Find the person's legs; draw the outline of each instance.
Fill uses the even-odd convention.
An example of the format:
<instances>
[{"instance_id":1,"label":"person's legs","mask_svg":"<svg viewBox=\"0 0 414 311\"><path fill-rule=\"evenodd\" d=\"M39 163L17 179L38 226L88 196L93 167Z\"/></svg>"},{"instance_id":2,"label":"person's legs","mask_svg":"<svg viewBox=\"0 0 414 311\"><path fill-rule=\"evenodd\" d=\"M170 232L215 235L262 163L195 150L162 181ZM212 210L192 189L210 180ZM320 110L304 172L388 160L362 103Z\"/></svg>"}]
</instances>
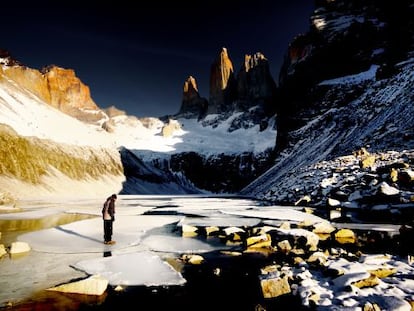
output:
<instances>
[{"instance_id":1,"label":"person's legs","mask_svg":"<svg viewBox=\"0 0 414 311\"><path fill-rule=\"evenodd\" d=\"M112 231L112 221L110 220L104 220L104 239L105 243L111 241Z\"/></svg>"},{"instance_id":2,"label":"person's legs","mask_svg":"<svg viewBox=\"0 0 414 311\"><path fill-rule=\"evenodd\" d=\"M112 241L113 229L113 221L111 220L108 221L109 223L108 227L109 225L108 231L109 237L109 241Z\"/></svg>"}]
</instances>

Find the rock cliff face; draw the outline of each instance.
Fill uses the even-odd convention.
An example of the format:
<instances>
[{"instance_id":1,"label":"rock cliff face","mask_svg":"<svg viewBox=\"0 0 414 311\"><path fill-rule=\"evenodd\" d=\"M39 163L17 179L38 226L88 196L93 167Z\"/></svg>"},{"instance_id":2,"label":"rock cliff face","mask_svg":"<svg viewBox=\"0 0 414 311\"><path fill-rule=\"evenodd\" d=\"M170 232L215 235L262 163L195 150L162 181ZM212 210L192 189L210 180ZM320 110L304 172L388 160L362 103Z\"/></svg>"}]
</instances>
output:
<instances>
[{"instance_id":1,"label":"rock cliff face","mask_svg":"<svg viewBox=\"0 0 414 311\"><path fill-rule=\"evenodd\" d=\"M337 205L346 208L363 208L366 213L375 212L370 208L380 205L381 213L390 220L396 205L412 207L411 196L414 191L412 182L402 185L399 179L405 180L405 174L411 174L414 142L414 133L412 125L413 108L412 99L414 80L414 7L411 1L392 2L388 1L321 1L316 2L317 6L312 16L309 33L297 36L289 47L281 73L279 87L280 92L278 118L277 152L274 166L258 179L242 190L243 194L290 204L302 201L306 196L308 205L321 206L331 206L332 199L338 200ZM371 154L368 162L352 154L364 146ZM394 187L392 196L384 197L383 188Z\"/></svg>"},{"instance_id":2,"label":"rock cliff face","mask_svg":"<svg viewBox=\"0 0 414 311\"><path fill-rule=\"evenodd\" d=\"M267 59L262 53L258 52L252 55L245 55L245 59L236 77L233 67L233 64L226 48L223 48L216 59L211 66L210 79L210 90L209 101L201 97L198 91L196 82L194 78L190 76L184 83L184 87L182 104L179 112L175 116L201 119L210 114L220 114L222 120L227 118L236 111L246 113L243 118L248 118L245 123L258 124L273 116L276 110L276 102L277 86L270 72L269 64ZM259 107L253 111L248 111L255 106Z\"/></svg>"},{"instance_id":3,"label":"rock cliff face","mask_svg":"<svg viewBox=\"0 0 414 311\"><path fill-rule=\"evenodd\" d=\"M48 104L56 108L69 115L86 122L95 122L105 117L105 115L96 104L91 97L89 87L84 84L75 74L74 70L70 69L65 69L54 65L43 68L41 71L20 65L9 56L3 58L3 65L2 72L5 77L14 81L35 95Z\"/></svg>"},{"instance_id":4,"label":"rock cliff face","mask_svg":"<svg viewBox=\"0 0 414 311\"><path fill-rule=\"evenodd\" d=\"M238 104L243 110L256 105L263 105L267 110L271 110L273 105L276 93L276 85L271 75L269 67L268 61L262 53L259 52L253 55L245 55L245 60L237 76L237 94Z\"/></svg>"},{"instance_id":5,"label":"rock cliff face","mask_svg":"<svg viewBox=\"0 0 414 311\"><path fill-rule=\"evenodd\" d=\"M84 84L75 74L74 70L61 68L56 66L50 66L42 69L42 74L50 94L50 99L49 104L67 114L82 119L85 114L84 111L92 110L97 112L99 109L91 97L89 87Z\"/></svg>"},{"instance_id":6,"label":"rock cliff face","mask_svg":"<svg viewBox=\"0 0 414 311\"><path fill-rule=\"evenodd\" d=\"M183 90L183 96L182 103L180 108L179 115L187 117L201 117L207 113L207 107L208 103L206 99L201 97L198 91L196 79L190 75L184 83Z\"/></svg>"},{"instance_id":7,"label":"rock cliff face","mask_svg":"<svg viewBox=\"0 0 414 311\"><path fill-rule=\"evenodd\" d=\"M208 109L208 113L211 114L226 112L230 109L232 104L236 97L236 83L232 61L231 61L226 48L222 48L222 49L214 63L211 65L210 82L210 93Z\"/></svg>"},{"instance_id":8,"label":"rock cliff face","mask_svg":"<svg viewBox=\"0 0 414 311\"><path fill-rule=\"evenodd\" d=\"M277 101L284 104L278 105L277 110L279 117L278 148L283 149L288 143L288 132L303 125L315 111L314 103L316 98L321 97L320 88L315 88L321 81L367 71L374 64L380 66L377 72L377 78L388 78L398 72L396 64L407 56L407 52L412 49L414 28L413 11L412 1L401 1L393 3L389 1L335 1L321 0L316 2L316 8L310 19L310 27L308 32L297 36L289 46L279 77L279 85L280 97ZM354 96L358 91L356 86L353 91ZM350 91L347 96L353 96Z\"/></svg>"},{"instance_id":9,"label":"rock cliff face","mask_svg":"<svg viewBox=\"0 0 414 311\"><path fill-rule=\"evenodd\" d=\"M205 155L194 152L189 152L172 155L169 165L169 168L174 172L182 174L198 188L207 190L216 193L236 193L241 190L244 186L252 181L261 175L271 163L271 150L258 154L254 154L250 152L245 152L241 154L225 155L226 154L209 155Z\"/></svg>"}]
</instances>

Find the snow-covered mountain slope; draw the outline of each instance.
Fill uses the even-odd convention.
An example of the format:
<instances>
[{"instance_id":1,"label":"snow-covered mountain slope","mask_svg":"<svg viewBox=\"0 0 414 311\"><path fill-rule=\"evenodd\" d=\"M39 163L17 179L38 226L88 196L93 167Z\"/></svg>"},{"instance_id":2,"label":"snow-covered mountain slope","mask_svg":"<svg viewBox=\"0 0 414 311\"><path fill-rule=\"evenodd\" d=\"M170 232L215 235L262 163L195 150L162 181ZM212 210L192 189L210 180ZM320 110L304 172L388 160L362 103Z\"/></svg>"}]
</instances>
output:
<instances>
[{"instance_id":1,"label":"snow-covered mountain slope","mask_svg":"<svg viewBox=\"0 0 414 311\"><path fill-rule=\"evenodd\" d=\"M117 148L122 146L132 150L141 151L139 156L144 156L144 160L151 158L154 152L158 153L157 158L164 154L169 154L193 151L203 154L232 154L251 151L258 153L274 146L276 133L273 122L266 131L259 131L259 125L246 129L240 129L229 133L228 130L238 113L216 126L205 126L193 119L180 119L171 121L180 123L177 129L170 135L162 135L162 129L166 124L159 119L153 118L151 126L146 125L139 119L133 116L116 116L111 119L112 131L108 132L101 128L102 123L108 120L102 120L99 125L93 125L82 122L61 112L46 104L29 92L23 89L13 81L3 77L0 81L0 123L10 125L20 136L32 136L42 139L48 139L58 143L94 147ZM210 114L207 118L212 120L218 116Z\"/></svg>"},{"instance_id":2,"label":"snow-covered mountain slope","mask_svg":"<svg viewBox=\"0 0 414 311\"><path fill-rule=\"evenodd\" d=\"M287 204L295 204L306 198L302 203L318 206L329 206L329 199L336 199L338 206L349 207L373 206L381 203L384 210L389 204L410 203L414 194L411 177L413 170L414 130L413 126L414 106L412 102L414 91L414 58L410 58L406 61L398 64L398 73L390 78L376 80L375 65L365 72L321 82L314 91L324 95L318 98L317 111L304 126L290 133L290 147L286 148L278 157L275 165L259 178L245 188L241 193ZM355 153L362 148L367 149L371 154L373 164L363 165L361 153ZM382 192L385 186L382 182L394 188L393 193L389 198ZM396 175L392 176L393 168Z\"/></svg>"},{"instance_id":3,"label":"snow-covered mountain slope","mask_svg":"<svg viewBox=\"0 0 414 311\"><path fill-rule=\"evenodd\" d=\"M50 106L16 82L3 75L0 78L0 123L3 127L2 158L15 162L4 161L1 169L2 190L13 193L20 197L36 195L72 195L78 191L86 195L116 192L142 194L149 193L165 193L176 194L200 192L180 171L171 171L168 165L155 167L154 164L169 160L175 155L185 153L195 153L206 158L218 155L235 155L247 152L254 154L273 149L276 136L274 123L269 124L266 130L260 129L258 125L243 129L227 131L241 114L236 114L224 121L214 122L214 126L205 126L193 119L185 119L162 121L156 118L139 119L134 116L119 115L111 118L107 117L93 124L82 122ZM92 181L101 178L108 179L113 182L96 183L97 190ZM77 166L72 163L65 163L64 158L83 163ZM19 146L12 148L8 145L17 141L26 147ZM81 188L82 181L87 185L88 191ZM72 179L77 186L67 187ZM219 116L211 115L209 120L213 121ZM46 191L35 191L38 187ZM15 183L23 185L18 188ZM61 179L62 185L58 186Z\"/></svg>"}]
</instances>

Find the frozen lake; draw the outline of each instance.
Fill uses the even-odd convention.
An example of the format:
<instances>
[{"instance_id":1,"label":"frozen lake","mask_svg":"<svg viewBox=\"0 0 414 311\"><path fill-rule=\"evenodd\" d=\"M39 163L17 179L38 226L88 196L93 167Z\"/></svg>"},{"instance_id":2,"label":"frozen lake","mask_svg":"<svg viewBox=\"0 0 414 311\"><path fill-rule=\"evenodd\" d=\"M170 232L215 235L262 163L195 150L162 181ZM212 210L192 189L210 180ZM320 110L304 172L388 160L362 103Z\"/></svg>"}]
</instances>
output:
<instances>
[{"instance_id":1,"label":"frozen lake","mask_svg":"<svg viewBox=\"0 0 414 311\"><path fill-rule=\"evenodd\" d=\"M277 226L286 221L293 223L305 222L314 224L328 221L315 215L303 212L301 207L292 207L267 205L262 202L246 198L237 197L173 196L128 196L119 195L116 204L116 217L113 237L116 241L116 245L104 245L103 240L103 223L100 211L105 198L64 201L35 201L19 202L18 211L4 209L0 216L1 242L8 248L13 241L21 241L29 244L32 251L20 256L2 256L0 263L0 306L14 305L30 297L36 297L25 310L31 309L40 301L46 304L51 295L56 302L56 294L49 294L49 298L43 297L45 289L91 275L99 275L108 280L112 297L117 297L113 289L119 286L125 289L133 288L131 300L141 299L150 303L161 298L162 288L180 288L188 282L180 272L178 258L184 254L208 254L221 251L231 251L238 247L221 243L214 239L182 237L182 229L194 227L203 228L218 226L225 228L267 226ZM101 298L90 298L93 302L83 300L78 297L71 297L65 310L77 310L78 306L102 304ZM180 302L177 307L182 306L181 301L196 293L180 298L182 294L169 294L164 299L173 297ZM215 295L231 290L237 284L228 284L228 288L216 289ZM59 308L69 297L60 295L57 299ZM256 284L257 276L252 280L239 280L248 284ZM205 299L209 299L202 292L196 294ZM382 230L393 230L398 229L388 226ZM240 283L238 290L245 287ZM112 300L108 298L103 306ZM379 231L382 225L377 225Z\"/></svg>"},{"instance_id":2,"label":"frozen lake","mask_svg":"<svg viewBox=\"0 0 414 311\"><path fill-rule=\"evenodd\" d=\"M249 199L228 197L178 196L125 196L119 195L116 205L116 217L113 237L117 243L111 246L103 244L103 226L101 216L101 209L104 199L87 199L68 201L33 201L19 202L19 213L6 210L0 214L0 226L2 233L2 242L8 248L11 242L18 241L28 242L32 250L25 255L14 258L5 255L0 262L0 300L2 306L19 301L49 287L91 274L99 273L108 278L111 285L164 285L181 284L185 282L178 272L167 268L160 259L163 256L177 256L184 253L201 253L225 248L225 246L194 239L183 238L177 233L172 232L176 225L180 224L234 226L250 225L260 222L260 217L270 217L277 212L277 208L267 210L271 214L264 215L260 212L259 218L237 215L247 211L252 213L263 205L261 202ZM81 220L73 221L77 218L67 216L78 215ZM130 261L138 264L127 265Z\"/></svg>"}]
</instances>

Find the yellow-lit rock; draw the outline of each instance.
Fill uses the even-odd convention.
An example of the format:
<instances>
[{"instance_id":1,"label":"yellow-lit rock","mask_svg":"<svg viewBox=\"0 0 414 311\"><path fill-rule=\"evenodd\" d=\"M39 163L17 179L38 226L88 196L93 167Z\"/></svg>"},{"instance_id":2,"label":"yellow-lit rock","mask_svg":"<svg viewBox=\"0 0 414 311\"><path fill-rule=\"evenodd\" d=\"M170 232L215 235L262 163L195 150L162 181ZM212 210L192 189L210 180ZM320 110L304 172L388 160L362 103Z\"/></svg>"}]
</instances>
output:
<instances>
[{"instance_id":1,"label":"yellow-lit rock","mask_svg":"<svg viewBox=\"0 0 414 311\"><path fill-rule=\"evenodd\" d=\"M243 235L245 234L245 230L242 229L237 227L228 227L223 230L226 236L226 238L230 239L232 241L237 242L242 240L241 235Z\"/></svg>"},{"instance_id":2,"label":"yellow-lit rock","mask_svg":"<svg viewBox=\"0 0 414 311\"><path fill-rule=\"evenodd\" d=\"M171 120L171 119L163 126L162 131L163 138L164 137L170 137L174 135L177 131L181 130L181 126L179 122L175 120Z\"/></svg>"},{"instance_id":3,"label":"yellow-lit rock","mask_svg":"<svg viewBox=\"0 0 414 311\"><path fill-rule=\"evenodd\" d=\"M375 163L376 159L375 155L368 155L370 156L365 156L361 158L360 163L360 167L363 168L367 168L372 167Z\"/></svg>"},{"instance_id":4,"label":"yellow-lit rock","mask_svg":"<svg viewBox=\"0 0 414 311\"><path fill-rule=\"evenodd\" d=\"M381 279L382 278L384 278L394 274L397 273L397 269L395 268L377 268L379 269L371 270L366 271L370 273L370 274L375 276Z\"/></svg>"},{"instance_id":5,"label":"yellow-lit rock","mask_svg":"<svg viewBox=\"0 0 414 311\"><path fill-rule=\"evenodd\" d=\"M285 240L278 242L277 245L280 251L286 254L290 252L292 248L292 247L289 242L288 240Z\"/></svg>"},{"instance_id":6,"label":"yellow-lit rock","mask_svg":"<svg viewBox=\"0 0 414 311\"><path fill-rule=\"evenodd\" d=\"M184 224L183 226L182 224L182 236L185 237L193 237L198 235L197 232L198 228L197 227Z\"/></svg>"},{"instance_id":7,"label":"yellow-lit rock","mask_svg":"<svg viewBox=\"0 0 414 311\"><path fill-rule=\"evenodd\" d=\"M260 269L262 275L263 274L276 273L278 270L278 266L276 265L269 265L267 266L266 266Z\"/></svg>"},{"instance_id":8,"label":"yellow-lit rock","mask_svg":"<svg viewBox=\"0 0 414 311\"><path fill-rule=\"evenodd\" d=\"M185 254L181 257L184 262L189 263L194 265L198 265L204 262L204 258L200 255L189 254Z\"/></svg>"},{"instance_id":9,"label":"yellow-lit rock","mask_svg":"<svg viewBox=\"0 0 414 311\"><path fill-rule=\"evenodd\" d=\"M335 231L337 229L328 222L319 222L321 223L314 224L314 229L311 231L314 232L316 234L329 234Z\"/></svg>"},{"instance_id":10,"label":"yellow-lit rock","mask_svg":"<svg viewBox=\"0 0 414 311\"><path fill-rule=\"evenodd\" d=\"M354 232L352 230L348 229L341 229L335 233L335 237L336 241L342 244L352 243L350 244L352 244L356 242L356 236Z\"/></svg>"},{"instance_id":11,"label":"yellow-lit rock","mask_svg":"<svg viewBox=\"0 0 414 311\"><path fill-rule=\"evenodd\" d=\"M247 238L246 242L248 248L256 248L271 247L271 236L268 234L263 234L259 236L254 236Z\"/></svg>"},{"instance_id":12,"label":"yellow-lit rock","mask_svg":"<svg viewBox=\"0 0 414 311\"><path fill-rule=\"evenodd\" d=\"M10 254L12 255L16 254L25 253L29 252L31 249L28 243L24 242L17 241L12 243L10 249Z\"/></svg>"},{"instance_id":13,"label":"yellow-lit rock","mask_svg":"<svg viewBox=\"0 0 414 311\"><path fill-rule=\"evenodd\" d=\"M308 298L309 301L313 302L314 305L317 305L319 300L320 300L320 294L318 293L312 293Z\"/></svg>"},{"instance_id":14,"label":"yellow-lit rock","mask_svg":"<svg viewBox=\"0 0 414 311\"><path fill-rule=\"evenodd\" d=\"M374 275L370 275L368 278L362 279L358 281L356 281L352 283L351 284L356 287L361 288L369 287L373 287L379 284L380 283L380 279Z\"/></svg>"},{"instance_id":15,"label":"yellow-lit rock","mask_svg":"<svg viewBox=\"0 0 414 311\"><path fill-rule=\"evenodd\" d=\"M214 234L218 233L220 229L219 228L219 227L214 226L210 226L205 228L206 234L208 236L214 235Z\"/></svg>"},{"instance_id":16,"label":"yellow-lit rock","mask_svg":"<svg viewBox=\"0 0 414 311\"><path fill-rule=\"evenodd\" d=\"M286 276L282 278L279 277L269 278L262 279L260 283L261 283L262 293L264 298L272 298L280 296L291 292L291 289L288 280L287 276Z\"/></svg>"},{"instance_id":17,"label":"yellow-lit rock","mask_svg":"<svg viewBox=\"0 0 414 311\"><path fill-rule=\"evenodd\" d=\"M95 295L99 296L104 293L108 285L108 280L105 279L98 275L94 275L86 279L70 283L64 284L52 288L46 289L50 291L55 291L67 293L83 294L88 295Z\"/></svg>"},{"instance_id":18,"label":"yellow-lit rock","mask_svg":"<svg viewBox=\"0 0 414 311\"><path fill-rule=\"evenodd\" d=\"M381 308L375 303L366 302L363 307L363 311L381 311Z\"/></svg>"},{"instance_id":19,"label":"yellow-lit rock","mask_svg":"<svg viewBox=\"0 0 414 311\"><path fill-rule=\"evenodd\" d=\"M327 259L327 255L321 252L313 252L315 253L311 254L307 260L308 263L318 264L319 265L323 265L326 263Z\"/></svg>"},{"instance_id":20,"label":"yellow-lit rock","mask_svg":"<svg viewBox=\"0 0 414 311\"><path fill-rule=\"evenodd\" d=\"M390 178L393 182L397 182L398 180L398 170L394 169L396 168L391 168L390 174Z\"/></svg>"},{"instance_id":21,"label":"yellow-lit rock","mask_svg":"<svg viewBox=\"0 0 414 311\"><path fill-rule=\"evenodd\" d=\"M6 248L5 248L4 244L0 244L0 258L6 254L7 254Z\"/></svg>"},{"instance_id":22,"label":"yellow-lit rock","mask_svg":"<svg viewBox=\"0 0 414 311\"><path fill-rule=\"evenodd\" d=\"M58 109L67 114L84 121L95 121L101 119L104 115L92 99L89 88L76 76L74 70L62 68L57 66L49 66L42 69L41 71L23 66L11 66L4 70L3 69L2 74L28 90L46 103ZM86 113L87 110L95 112L93 113Z\"/></svg>"}]
</instances>

